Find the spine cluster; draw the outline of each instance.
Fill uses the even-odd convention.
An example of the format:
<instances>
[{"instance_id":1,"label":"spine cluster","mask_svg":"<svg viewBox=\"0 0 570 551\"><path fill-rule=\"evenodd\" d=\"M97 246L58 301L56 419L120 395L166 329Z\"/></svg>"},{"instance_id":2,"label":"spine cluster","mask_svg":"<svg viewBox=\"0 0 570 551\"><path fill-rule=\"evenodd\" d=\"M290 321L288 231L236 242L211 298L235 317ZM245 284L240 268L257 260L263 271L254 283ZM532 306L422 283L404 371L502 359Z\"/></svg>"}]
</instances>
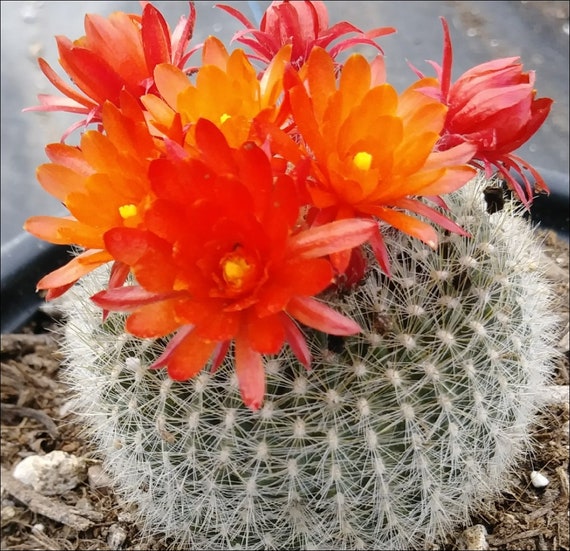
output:
<instances>
[{"instance_id":1,"label":"spine cluster","mask_svg":"<svg viewBox=\"0 0 570 551\"><path fill-rule=\"evenodd\" d=\"M172 537L182 549L410 549L435 541L506 484L508 475L530 443L529 426L541 404L538 397L550 374L556 318L550 313L551 291L542 273L540 244L518 208L507 202L503 211L487 214L481 188L487 183L481 178L449 197L451 212L472 237L443 233L436 252L399 232L384 231L393 274L389 279L374 267L357 289L332 291L324 298L336 309L357 321L365 331L352 337L331 337L313 330L305 332L314 357L313 369L307 372L287 349L266 361L267 391L263 407L255 413L244 407L229 356L216 374L204 371L189 382L170 381L165 370L148 370L167 342L138 339L124 332L124 316L112 313L105 322L88 297L101 289L107 276L99 270L76 285L63 305L68 321L65 329L66 377L74 392L74 404L124 499L136 504L142 532Z\"/></svg>"}]
</instances>

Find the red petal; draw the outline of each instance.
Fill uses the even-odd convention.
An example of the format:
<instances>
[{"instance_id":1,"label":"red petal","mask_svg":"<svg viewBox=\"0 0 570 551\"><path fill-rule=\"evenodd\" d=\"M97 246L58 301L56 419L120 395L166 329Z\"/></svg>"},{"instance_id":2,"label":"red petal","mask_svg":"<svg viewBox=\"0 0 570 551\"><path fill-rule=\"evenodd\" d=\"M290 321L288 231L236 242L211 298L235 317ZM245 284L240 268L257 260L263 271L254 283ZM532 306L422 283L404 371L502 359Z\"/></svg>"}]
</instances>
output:
<instances>
[{"instance_id":1,"label":"red petal","mask_svg":"<svg viewBox=\"0 0 570 551\"><path fill-rule=\"evenodd\" d=\"M240 392L245 405L254 411L260 408L264 398L265 392L265 373L261 355L252 348L246 338L241 336L235 339L235 368L239 383Z\"/></svg>"},{"instance_id":2,"label":"red petal","mask_svg":"<svg viewBox=\"0 0 570 551\"><path fill-rule=\"evenodd\" d=\"M452 45L449 28L445 17L440 17L443 29L444 41L442 59L441 82L441 88L442 100L444 104L448 105L448 98L451 81L451 76L453 57Z\"/></svg>"},{"instance_id":3,"label":"red petal","mask_svg":"<svg viewBox=\"0 0 570 551\"><path fill-rule=\"evenodd\" d=\"M82 48L75 47L58 37L58 46L61 60L61 64L79 88L100 104L108 100L118 106L119 100L119 95L124 83L122 79L105 61L92 51Z\"/></svg>"},{"instance_id":4,"label":"red petal","mask_svg":"<svg viewBox=\"0 0 570 551\"><path fill-rule=\"evenodd\" d=\"M283 313L281 314L282 320L282 324L285 330L286 339L293 352L302 365L309 369L310 369L311 355L304 335L293 320L286 314Z\"/></svg>"},{"instance_id":5,"label":"red petal","mask_svg":"<svg viewBox=\"0 0 570 551\"><path fill-rule=\"evenodd\" d=\"M321 226L314 227L293 236L289 241L289 250L291 254L305 258L314 258L356 247L369 239L377 229L377 223L369 219L358 219L354 218L335 221Z\"/></svg>"},{"instance_id":6,"label":"red petal","mask_svg":"<svg viewBox=\"0 0 570 551\"><path fill-rule=\"evenodd\" d=\"M262 317L282 311L292 296L313 296L324 290L333 280L333 273L329 260L320 258L299 261L287 262L281 265L269 282L261 288L258 294L258 302L255 306L256 312Z\"/></svg>"},{"instance_id":7,"label":"red petal","mask_svg":"<svg viewBox=\"0 0 570 551\"><path fill-rule=\"evenodd\" d=\"M308 326L333 335L352 335L360 332L361 328L357 323L332 309L323 303L311 297L294 297L289 303L287 307L287 312L296 319Z\"/></svg>"},{"instance_id":8,"label":"red petal","mask_svg":"<svg viewBox=\"0 0 570 551\"><path fill-rule=\"evenodd\" d=\"M227 353L231 344L231 340L227 340L218 344L215 351L213 356L212 361L211 373L213 374L219 368Z\"/></svg>"},{"instance_id":9,"label":"red petal","mask_svg":"<svg viewBox=\"0 0 570 551\"><path fill-rule=\"evenodd\" d=\"M113 228L104 234L105 246L115 259L132 267L139 283L147 288L159 292L164 292L168 289L172 289L175 276L175 271L171 252L172 246L167 242L151 232L125 227L121 228Z\"/></svg>"},{"instance_id":10,"label":"red petal","mask_svg":"<svg viewBox=\"0 0 570 551\"><path fill-rule=\"evenodd\" d=\"M279 352L283 345L285 338L285 331L282 324L282 317L278 314L261 318L257 317L251 310L247 320L246 331L248 341L254 351L264 354L275 354Z\"/></svg>"},{"instance_id":11,"label":"red petal","mask_svg":"<svg viewBox=\"0 0 570 551\"><path fill-rule=\"evenodd\" d=\"M145 59L149 73L152 74L154 67L160 63L167 63L171 61L171 46L169 29L166 22L161 14L153 5L149 3L145 5L142 16L141 32Z\"/></svg>"},{"instance_id":12,"label":"red petal","mask_svg":"<svg viewBox=\"0 0 570 551\"><path fill-rule=\"evenodd\" d=\"M178 345L193 331L193 325L185 325L180 328L175 335L171 338L162 354L149 366L149 369L157 369L166 366L173 355Z\"/></svg>"},{"instance_id":13,"label":"red petal","mask_svg":"<svg viewBox=\"0 0 570 551\"><path fill-rule=\"evenodd\" d=\"M391 273L389 257L387 249L383 238L379 228L378 230L374 235L369 241L371 246L377 262L380 267L385 274L390 277Z\"/></svg>"},{"instance_id":14,"label":"red petal","mask_svg":"<svg viewBox=\"0 0 570 551\"><path fill-rule=\"evenodd\" d=\"M50 301L61 296L75 284L75 282L73 282L66 285L59 287L54 288L50 288L47 292L45 298L45 300L49 302Z\"/></svg>"},{"instance_id":15,"label":"red petal","mask_svg":"<svg viewBox=\"0 0 570 551\"><path fill-rule=\"evenodd\" d=\"M195 137L197 145L203 157L204 162L215 168L218 174L227 172L233 174L236 172L232 151L229 146L223 133L216 127L214 123L206 119L202 118L197 121L195 128Z\"/></svg>"},{"instance_id":16,"label":"red petal","mask_svg":"<svg viewBox=\"0 0 570 551\"><path fill-rule=\"evenodd\" d=\"M109 280L109 288L115 288L123 286L130 272L130 267L127 265L118 261L115 261L112 266L110 275Z\"/></svg>"},{"instance_id":17,"label":"red petal","mask_svg":"<svg viewBox=\"0 0 570 551\"><path fill-rule=\"evenodd\" d=\"M182 69L186 61L194 51L198 49L198 47L193 48L191 52L184 53L189 43L192 38L196 21L196 9L193 2L189 2L189 16L180 18L179 22L172 33L172 46L174 50L172 57L172 63Z\"/></svg>"},{"instance_id":18,"label":"red petal","mask_svg":"<svg viewBox=\"0 0 570 551\"><path fill-rule=\"evenodd\" d=\"M215 7L221 9L225 11L237 19L248 29L255 29L256 27L244 14L235 8L228 5L216 4Z\"/></svg>"},{"instance_id":19,"label":"red petal","mask_svg":"<svg viewBox=\"0 0 570 551\"><path fill-rule=\"evenodd\" d=\"M203 369L217 346L217 342L203 339L191 332L179 343L169 356L167 365L168 375L173 379L179 381L184 381L193 377Z\"/></svg>"},{"instance_id":20,"label":"red petal","mask_svg":"<svg viewBox=\"0 0 570 551\"><path fill-rule=\"evenodd\" d=\"M141 338L155 338L164 336L169 334L180 328L180 323L175 316L175 308L178 298L163 301L148 304L137 309L128 317L126 324L126 328L128 332Z\"/></svg>"},{"instance_id":21,"label":"red petal","mask_svg":"<svg viewBox=\"0 0 570 551\"><path fill-rule=\"evenodd\" d=\"M107 310L116 311L131 311L142 306L168 299L174 298L184 293L174 291L170 293L163 293L161 294L150 292L139 286L124 286L116 288L101 291L92 296L91 299L97 305Z\"/></svg>"},{"instance_id":22,"label":"red petal","mask_svg":"<svg viewBox=\"0 0 570 551\"><path fill-rule=\"evenodd\" d=\"M85 106L90 109L94 108L98 105L90 99L83 95L78 93L77 91L72 88L58 75L44 59L40 58L38 60L40 68L44 74L53 85L67 97Z\"/></svg>"},{"instance_id":23,"label":"red petal","mask_svg":"<svg viewBox=\"0 0 570 551\"><path fill-rule=\"evenodd\" d=\"M395 205L426 217L445 229L463 236L469 236L469 234L460 226L448 218L443 215L438 211L415 199L409 199L405 198L396 202Z\"/></svg>"}]
</instances>

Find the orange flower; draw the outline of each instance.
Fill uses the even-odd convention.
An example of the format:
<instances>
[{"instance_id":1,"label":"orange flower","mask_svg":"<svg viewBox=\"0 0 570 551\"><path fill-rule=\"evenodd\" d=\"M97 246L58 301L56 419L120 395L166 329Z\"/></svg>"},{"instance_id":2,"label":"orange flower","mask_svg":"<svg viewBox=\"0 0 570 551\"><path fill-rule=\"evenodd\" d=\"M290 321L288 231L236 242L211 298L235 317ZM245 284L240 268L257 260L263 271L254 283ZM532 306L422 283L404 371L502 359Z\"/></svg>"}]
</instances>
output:
<instances>
[{"instance_id":1,"label":"orange flower","mask_svg":"<svg viewBox=\"0 0 570 551\"><path fill-rule=\"evenodd\" d=\"M40 68L53 85L67 97L39 95L40 105L25 109L25 111L65 111L87 115L84 120L74 125L64 134L64 138L77 127L101 120L101 109L106 100L118 106L121 92L124 88L136 98L149 92L155 92L153 72L156 65L168 62L182 69L195 49L186 51L192 35L195 19L195 8L191 2L189 18L182 17L172 35L162 14L148 2L144 2L143 16L118 11L105 18L95 14L88 14L85 18L86 35L73 42L65 36L56 36L61 65L80 91L76 91L58 75L44 59L39 59Z\"/></svg>"},{"instance_id":2,"label":"orange flower","mask_svg":"<svg viewBox=\"0 0 570 551\"><path fill-rule=\"evenodd\" d=\"M416 90L435 81L427 79L409 88L399 96L392 86L382 83L383 67L381 56L370 64L360 55L354 54L345 62L338 86L332 57L323 49L314 47L306 66L307 84L300 83L289 90L289 100L298 131L313 156L311 175L306 181L313 205L320 211L316 214L315 223L358 216L375 217L435 247L437 235L432 226L402 211L409 211L424 216L452 231L462 231L457 225L415 197L436 196L456 190L473 177L474 169L463 164L472 158L474 146L463 144L444 152L433 152L444 124L447 109L443 104ZM382 269L388 270L386 255L379 232L371 242ZM345 252L333 260L340 271L344 271L350 254Z\"/></svg>"},{"instance_id":3,"label":"orange flower","mask_svg":"<svg viewBox=\"0 0 570 551\"><path fill-rule=\"evenodd\" d=\"M105 248L103 234L109 229L115 227L138 227L144 219L143 215L150 199L150 184L147 173L151 159L160 156L161 152L148 131L142 111L135 99L123 92L121 98L121 110L110 103L103 105L102 120L106 131L105 135L95 130L82 133L80 148L59 143L47 145L46 152L52 162L38 166L37 177L43 188L62 202L70 212L71 216L64 218L48 216L37 216L29 218L23 228L38 238L56 244L73 244L87 249L64 266L47 275L38 282L37 289L49 289L47 298L52 299L62 294L82 276L100 265L114 259ZM128 273L117 266L112 284L121 284Z\"/></svg>"},{"instance_id":4,"label":"orange flower","mask_svg":"<svg viewBox=\"0 0 570 551\"><path fill-rule=\"evenodd\" d=\"M323 1L285 1L273 1L265 11L258 30L239 10L223 4L218 6L240 21L247 28L235 34L233 39L251 48L256 53L250 57L269 63L284 45L291 44L290 62L298 70L305 62L314 46L328 48L332 42L349 33L357 33L351 38L345 38L330 48L330 54L333 59L343 51L355 45L368 44L382 51L373 39L396 32L393 27L383 27L364 32L346 21L340 22L330 27L327 9Z\"/></svg>"},{"instance_id":5,"label":"orange flower","mask_svg":"<svg viewBox=\"0 0 570 551\"><path fill-rule=\"evenodd\" d=\"M196 375L214 355L214 369L224 356L232 340L235 346L235 366L244 403L252 409L260 408L265 390L265 378L261 354L276 354L287 341L301 362L309 367L310 357L306 342L294 320L330 334L346 335L358 332L360 327L313 297L332 283L333 273L329 262L323 257L334 252L359 245L375 231L376 222L361 220L345 220L302 231L296 228L299 206L292 177L285 175L273 176L270 160L260 148L249 141L237 149L231 149L218 129L209 121L201 119L196 126L196 140L201 154L199 158L153 160L150 175L156 200L146 214L146 229L114 228L105 234L106 247L116 259L131 267L139 285L103 291L92 297L96 304L110 310L132 311L125 326L130 333L145 338L154 338L179 330L153 367L168 366L168 373L174 380L186 380Z\"/></svg>"},{"instance_id":6,"label":"orange flower","mask_svg":"<svg viewBox=\"0 0 570 551\"><path fill-rule=\"evenodd\" d=\"M229 54L224 46L217 38L210 36L203 45L202 64L196 75L196 83L192 84L184 73L172 65L163 64L156 67L155 76L158 92L164 101L155 95L143 96L142 101L149 112L152 125L174 140L180 123L185 129L196 123L199 118L207 118L219 127L232 147L237 147L252 137L252 124L255 118L278 124L288 116L280 101L283 91L283 76L290 49L288 45L277 53L261 79L257 78L256 72L243 51L239 49ZM191 131L186 137L190 144L193 140Z\"/></svg>"},{"instance_id":7,"label":"orange flower","mask_svg":"<svg viewBox=\"0 0 570 551\"><path fill-rule=\"evenodd\" d=\"M523 169L528 169L536 181L535 190L548 191L546 184L536 170L513 152L528 140L541 126L550 112L553 100L549 98L536 98L534 71L524 73L518 57L498 59L481 64L467 71L452 84L451 80L452 60L452 46L448 25L443 17L444 43L442 67L431 61L439 76L439 97L449 108L439 148L445 149L462 142L473 143L477 148L474 157L474 165L485 169L488 178L492 174L492 165L496 167L524 204L529 207L532 200L533 188ZM525 186L524 191L510 171L513 170L519 174Z\"/></svg>"}]
</instances>

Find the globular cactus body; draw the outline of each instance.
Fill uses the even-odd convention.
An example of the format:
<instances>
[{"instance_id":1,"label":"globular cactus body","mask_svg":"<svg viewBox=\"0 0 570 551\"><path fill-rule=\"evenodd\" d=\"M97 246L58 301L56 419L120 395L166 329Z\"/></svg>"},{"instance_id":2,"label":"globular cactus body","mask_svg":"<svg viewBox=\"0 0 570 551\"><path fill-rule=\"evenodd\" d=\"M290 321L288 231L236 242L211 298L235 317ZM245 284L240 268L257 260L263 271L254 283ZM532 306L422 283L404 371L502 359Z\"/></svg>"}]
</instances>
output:
<instances>
[{"instance_id":1,"label":"globular cactus body","mask_svg":"<svg viewBox=\"0 0 570 551\"><path fill-rule=\"evenodd\" d=\"M555 319L550 310L550 290L541 272L540 248L534 233L511 203L495 215L486 213L481 178L448 198L453 214L472 237L442 234L439 248L434 252L418 241L387 229L386 238L393 274L389 280L374 268L360 287L326 297L335 308L356 320L365 330L355 337L331 338L317 332L306 332L315 360L308 373L288 350L267 361L267 391L263 407L255 414L243 405L230 359L214 374L203 372L187 383L170 381L165 370L147 370L165 344L125 335L122 316L114 313L102 324L101 313L87 298L103 286L104 273L87 277L70 292L66 332L67 378L74 391L75 408L88 428L122 497L136 505L144 533L166 534L184 548L207 549L318 549L409 549L433 542L506 484L508 475L530 443L529 427L540 404L540 392L550 375Z\"/></svg>"}]
</instances>

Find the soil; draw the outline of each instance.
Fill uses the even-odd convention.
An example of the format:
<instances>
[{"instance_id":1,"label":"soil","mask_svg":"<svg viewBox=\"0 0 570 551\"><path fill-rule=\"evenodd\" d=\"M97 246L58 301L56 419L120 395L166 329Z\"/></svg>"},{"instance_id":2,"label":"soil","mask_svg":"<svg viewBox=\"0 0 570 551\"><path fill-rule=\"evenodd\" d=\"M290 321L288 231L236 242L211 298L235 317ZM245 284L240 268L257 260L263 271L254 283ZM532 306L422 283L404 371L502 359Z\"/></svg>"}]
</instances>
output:
<instances>
[{"instance_id":1,"label":"soil","mask_svg":"<svg viewBox=\"0 0 570 551\"><path fill-rule=\"evenodd\" d=\"M101 476L97 453L81 438L81 427L66 409L68 390L58 377L61 360L54 332L57 320L41 311L21 334L2 335L1 435L2 492L1 550L59 550L166 549L168 541L143 542L130 516ZM511 488L471 519L470 526L482 525L488 534L480 549L499 550L569 550L568 429L569 407L564 393L568 388L569 251L568 242L561 240L553 232L543 232L548 259L548 275L555 283L559 300L557 306L562 318L559 349L562 354L558 359L554 384L558 385L562 398L553 403L539 418L534 428L535 447L520 465ZM44 454L53 450L62 450L84 459L89 467L90 477L74 489L60 496L48 497L40 496L11 477L10 471L22 458L34 454ZM439 547L433 549L451 551L468 547L463 530L470 525L460 527ZM536 489L530 482L531 471L538 471L550 480L544 489Z\"/></svg>"}]
</instances>

